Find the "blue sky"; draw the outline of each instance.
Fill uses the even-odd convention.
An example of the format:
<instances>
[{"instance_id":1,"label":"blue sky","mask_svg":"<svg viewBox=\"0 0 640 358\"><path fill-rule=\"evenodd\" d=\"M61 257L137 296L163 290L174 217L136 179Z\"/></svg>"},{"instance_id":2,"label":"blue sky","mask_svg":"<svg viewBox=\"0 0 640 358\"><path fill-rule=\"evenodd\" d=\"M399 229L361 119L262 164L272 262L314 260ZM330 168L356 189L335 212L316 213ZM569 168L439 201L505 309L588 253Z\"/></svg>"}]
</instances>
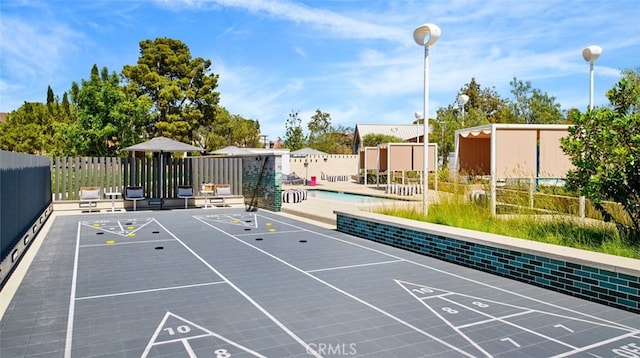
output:
<instances>
[{"instance_id":1,"label":"blue sky","mask_svg":"<svg viewBox=\"0 0 640 358\"><path fill-rule=\"evenodd\" d=\"M127 64L135 64L139 55L139 41L167 37L180 40L190 47L192 56L212 59L212 71L219 75L220 104L234 114L259 120L263 133L271 140L285 136L285 119L293 111L299 111L304 126L317 108L330 114L334 125L353 127L358 123L375 124L412 123L415 111L422 111L424 50L415 43L412 35L415 28L425 23L436 23L442 30L441 38L430 49L430 117L434 118L436 109L454 103L459 90L474 77L482 87L493 87L503 98L511 98L509 81L515 77L555 97L564 110L574 108L584 109L588 106L589 66L582 57L582 49L593 44L603 47L603 53L595 65L595 106L607 104L605 94L620 77L620 69L634 69L640 66L640 1L565 0L483 1L459 0L439 1L317 0L303 1L227 0L49 1L0 0L0 113L15 110L25 101L45 102L48 84L59 97L71 88L71 83L87 79L93 64L118 72Z\"/></svg>"}]
</instances>

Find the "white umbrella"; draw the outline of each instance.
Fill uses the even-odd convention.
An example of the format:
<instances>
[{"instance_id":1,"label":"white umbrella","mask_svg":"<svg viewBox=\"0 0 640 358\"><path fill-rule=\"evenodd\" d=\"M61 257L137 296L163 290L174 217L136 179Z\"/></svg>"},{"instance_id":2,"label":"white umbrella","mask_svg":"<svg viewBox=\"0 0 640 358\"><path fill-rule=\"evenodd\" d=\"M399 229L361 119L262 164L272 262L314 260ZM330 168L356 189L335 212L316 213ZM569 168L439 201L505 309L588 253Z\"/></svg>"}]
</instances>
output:
<instances>
[{"instance_id":1,"label":"white umbrella","mask_svg":"<svg viewBox=\"0 0 640 358\"><path fill-rule=\"evenodd\" d=\"M148 141L133 145L122 150L134 152L138 151L149 152L158 152L160 155L160 192L161 199L163 199L163 190L164 184L162 167L163 169L163 152L183 152L202 151L203 149L195 146L164 137L156 137ZM162 200L161 204L162 207Z\"/></svg>"}]
</instances>

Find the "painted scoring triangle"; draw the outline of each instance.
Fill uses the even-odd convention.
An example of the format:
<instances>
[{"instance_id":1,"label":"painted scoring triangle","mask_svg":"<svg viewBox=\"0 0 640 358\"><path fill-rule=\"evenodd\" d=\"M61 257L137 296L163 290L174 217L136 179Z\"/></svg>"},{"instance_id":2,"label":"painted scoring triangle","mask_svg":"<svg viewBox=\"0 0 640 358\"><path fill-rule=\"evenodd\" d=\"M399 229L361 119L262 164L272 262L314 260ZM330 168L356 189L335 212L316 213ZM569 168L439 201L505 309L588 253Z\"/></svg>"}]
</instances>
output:
<instances>
[{"instance_id":1,"label":"painted scoring triangle","mask_svg":"<svg viewBox=\"0 0 640 358\"><path fill-rule=\"evenodd\" d=\"M167 311L161 322L150 340L141 357L144 358L148 356L151 349L154 345L160 345L172 342L181 341L183 345L189 349L190 356L194 354L190 347L188 340L193 339L207 337L213 337L222 341L236 348L256 357L267 358L262 355L254 351L224 337L214 332L187 320L177 315Z\"/></svg>"},{"instance_id":2,"label":"painted scoring triangle","mask_svg":"<svg viewBox=\"0 0 640 358\"><path fill-rule=\"evenodd\" d=\"M450 294L450 292L436 289L427 286L421 285L395 279L396 284L397 283L417 299L419 300L436 297Z\"/></svg>"}]
</instances>

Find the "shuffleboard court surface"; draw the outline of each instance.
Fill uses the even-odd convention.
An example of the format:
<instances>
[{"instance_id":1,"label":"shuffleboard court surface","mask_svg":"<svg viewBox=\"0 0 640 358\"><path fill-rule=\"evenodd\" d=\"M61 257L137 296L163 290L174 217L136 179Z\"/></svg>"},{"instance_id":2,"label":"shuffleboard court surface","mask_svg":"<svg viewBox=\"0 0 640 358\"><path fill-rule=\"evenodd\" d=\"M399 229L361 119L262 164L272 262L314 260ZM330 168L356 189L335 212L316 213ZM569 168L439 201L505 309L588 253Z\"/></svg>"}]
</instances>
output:
<instances>
[{"instance_id":1,"label":"shuffleboard court surface","mask_svg":"<svg viewBox=\"0 0 640 358\"><path fill-rule=\"evenodd\" d=\"M197 209L66 216L57 216L0 323L0 357L338 357L640 357L640 319L638 315L365 240L266 211L248 212L238 209Z\"/></svg>"}]
</instances>

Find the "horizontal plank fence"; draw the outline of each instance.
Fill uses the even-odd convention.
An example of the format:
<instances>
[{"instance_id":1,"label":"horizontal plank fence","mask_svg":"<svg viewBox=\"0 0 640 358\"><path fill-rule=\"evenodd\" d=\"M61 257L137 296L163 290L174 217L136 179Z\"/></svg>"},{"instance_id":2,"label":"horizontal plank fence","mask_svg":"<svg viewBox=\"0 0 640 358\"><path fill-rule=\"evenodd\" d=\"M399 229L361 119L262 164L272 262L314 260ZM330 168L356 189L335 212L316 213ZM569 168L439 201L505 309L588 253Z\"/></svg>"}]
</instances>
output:
<instances>
[{"instance_id":1,"label":"horizontal plank fence","mask_svg":"<svg viewBox=\"0 0 640 358\"><path fill-rule=\"evenodd\" d=\"M201 184L207 183L222 184L230 184L233 195L241 195L242 185L242 157L222 157L218 156L175 158L168 154L157 154L152 157L121 158L109 157L55 157L51 159L52 193L54 201L79 200L79 192L81 187L99 187L103 192L119 192L124 194L124 189L128 186L143 186L144 195L149 198L175 198L177 194L177 187L183 185L190 185L194 187L194 192L199 196Z\"/></svg>"}]
</instances>

